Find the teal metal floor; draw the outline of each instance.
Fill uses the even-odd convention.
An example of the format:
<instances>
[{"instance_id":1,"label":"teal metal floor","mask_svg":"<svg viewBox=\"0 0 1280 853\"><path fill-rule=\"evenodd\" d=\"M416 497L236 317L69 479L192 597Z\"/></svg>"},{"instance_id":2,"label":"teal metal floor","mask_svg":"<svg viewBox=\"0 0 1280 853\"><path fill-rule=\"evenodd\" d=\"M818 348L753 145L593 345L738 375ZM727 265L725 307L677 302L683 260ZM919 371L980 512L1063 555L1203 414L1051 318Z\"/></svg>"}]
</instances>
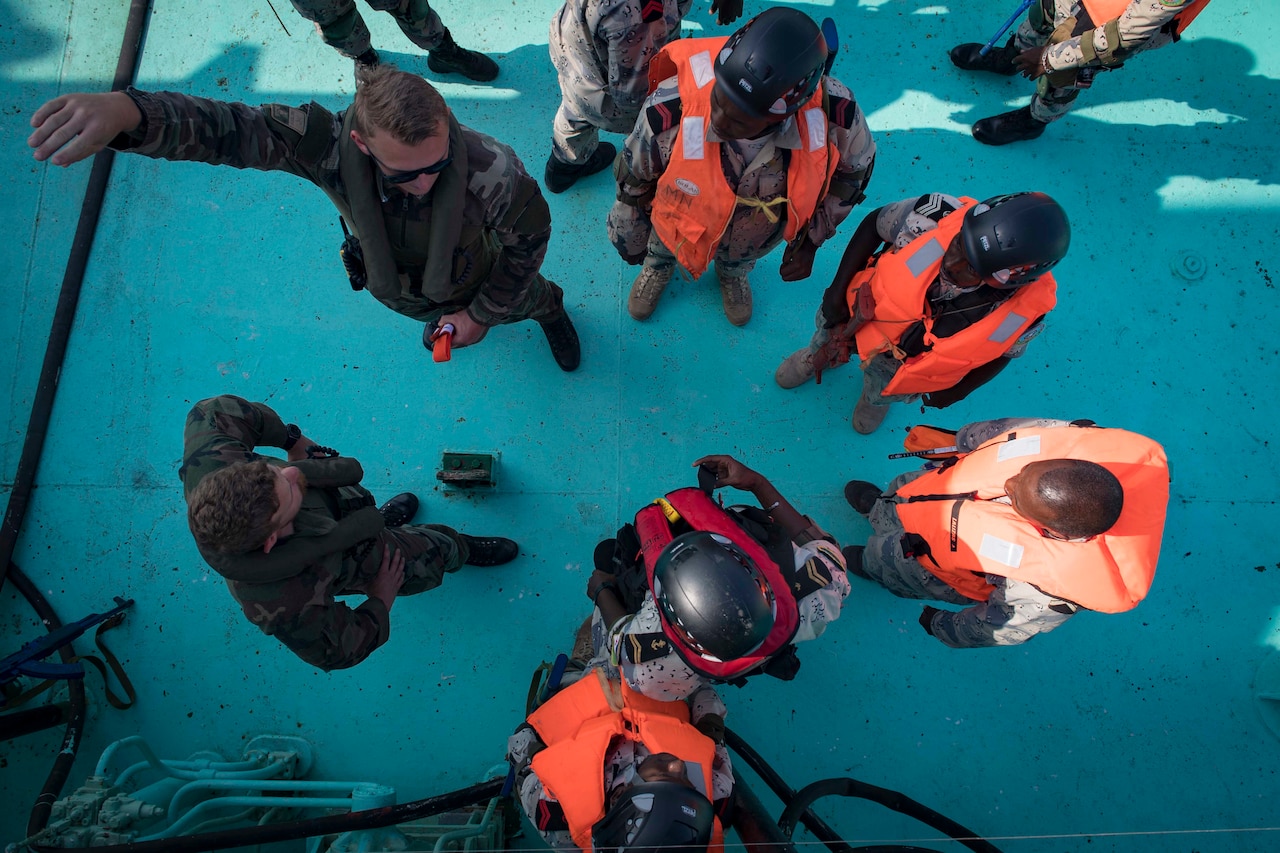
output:
<instances>
[{"instance_id":1,"label":"teal metal floor","mask_svg":"<svg viewBox=\"0 0 1280 853\"><path fill-rule=\"evenodd\" d=\"M855 212L804 283L782 284L773 257L755 273L756 317L742 330L727 325L712 283L674 283L650 323L632 322L623 305L632 274L604 239L609 176L550 200L556 229L544 271L562 285L583 339L583 368L561 375L533 324L499 329L446 365L434 365L419 346L420 327L348 288L338 263L336 218L324 195L291 177L118 157L17 562L68 620L130 595L138 605L113 640L140 693L132 711L107 708L91 675L94 708L69 788L84 780L106 743L139 732L172 758L206 748L237 756L247 739L265 732L303 736L316 746L315 778L366 779L394 786L403 801L466 786L500 760L534 666L565 647L590 605L583 595L593 544L655 495L692 481L691 460L707 452L731 452L768 474L795 503L849 543L869 532L839 496L848 477L885 481L904 466L887 460L908 424L1016 415L1084 417L1151 435L1167 447L1175 478L1162 559L1151 595L1133 613L1085 616L1024 647L963 652L941 647L917 628L918 606L857 580L842 619L806 648L798 680L725 689L731 723L795 785L844 774L902 791L1016 851L1267 851L1280 849L1278 710L1258 704L1258 670L1280 645L1280 548L1270 536L1280 491L1276 273L1280 202L1280 28L1272 0L1217 0L1177 46L1143 56L1084 95L1085 106L1033 143L987 149L967 136L971 121L1022 103L1027 82L956 73L945 54L955 42L985 39L1015 4L845 0L795 5L817 18L833 14L845 38L834 73L853 88L880 146L866 207L936 190L979 197L1027 188L1049 191L1069 210L1075 233L1049 330L999 380L943 414L897 407L880 433L863 439L849 429L857 372L784 393L771 379L778 361L807 339L814 307L861 212ZM438 591L396 604L391 641L356 669L324 675L248 624L190 542L178 478L182 421L192 401L224 391L269 402L313 437L361 459L375 494L419 491L427 519L517 537L524 555L510 567L464 570ZM89 164L59 170L33 162L24 144L32 111L58 93L108 87L128 4L122 0L36 4L0 0L0 207L11 252L0 318L0 369L10 380L0 408L0 494L10 489ZM236 100L345 106L352 93L351 68L282 0L242 0L214 3L155 1L139 85ZM503 73L494 86L439 84L461 121L509 142L540 177L559 91L546 51L546 26L558 0L439 2L459 42L497 56ZM0 745L0 841L17 840L61 737L55 730ZM434 475L442 450L499 451L501 484L493 494L460 497L436 489ZM933 839L925 828L870 806L842 800L819 808L848 839ZM383 57L430 77L425 61L384 14L364 14ZM0 593L0 653L35 635L38 624L10 583ZM720 33L700 1L688 29Z\"/></svg>"}]
</instances>

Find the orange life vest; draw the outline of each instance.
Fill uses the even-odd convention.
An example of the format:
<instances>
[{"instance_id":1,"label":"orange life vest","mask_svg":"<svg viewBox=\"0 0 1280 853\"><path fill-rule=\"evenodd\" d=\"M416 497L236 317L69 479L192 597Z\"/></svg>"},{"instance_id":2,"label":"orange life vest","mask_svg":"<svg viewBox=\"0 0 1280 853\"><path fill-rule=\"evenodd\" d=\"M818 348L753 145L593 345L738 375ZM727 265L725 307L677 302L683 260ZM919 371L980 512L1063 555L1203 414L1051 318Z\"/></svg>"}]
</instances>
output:
<instances>
[{"instance_id":1,"label":"orange life vest","mask_svg":"<svg viewBox=\"0 0 1280 853\"><path fill-rule=\"evenodd\" d=\"M711 92L714 86L714 57L728 38L681 39L664 46L651 63L650 82L676 74L683 114L667 167L657 183L651 214L652 225L661 240L696 280L708 267L738 203L762 207L771 218L785 217L784 239L791 243L811 218L827 191L829 180L840 160L838 148L828 138L827 116L823 108L824 91L821 84L795 116L803 146L792 153L787 169L787 196L768 202L755 199L740 199L728 184L721 164L720 143L707 140L711 111Z\"/></svg>"},{"instance_id":2,"label":"orange life vest","mask_svg":"<svg viewBox=\"0 0 1280 853\"><path fill-rule=\"evenodd\" d=\"M930 554L916 556L923 566L965 596L981 602L989 598L992 588L982 575L989 574L1029 582L1045 592L1098 612L1130 611L1148 592L1156 569L1169 494L1168 464L1162 446L1144 436L1118 429L1070 426L1041 429L1017 429L997 436L951 465L922 475L895 492L895 508L905 530L920 535L929 545ZM1110 530L1087 541L1064 541L1044 537L1036 526L1008 505L991 499L1005 495L1005 482L1032 461L1064 458L1086 460L1103 466L1119 479L1125 493L1121 516Z\"/></svg>"},{"instance_id":3,"label":"orange life vest","mask_svg":"<svg viewBox=\"0 0 1280 853\"><path fill-rule=\"evenodd\" d=\"M717 680L729 680L750 672L786 646L795 635L799 622L798 606L787 579L778 564L758 541L751 536L701 489L690 487L668 493L663 500L694 530L716 533L729 539L749 556L767 580L775 597L776 611L774 626L760 647L750 654L736 660L719 662L707 660L681 642L679 632L672 630L662 610L658 609L663 632L674 648L690 667L701 674ZM648 587L652 591L655 566L662 551L675 537L663 506L655 503L642 508L636 515L635 528L640 542Z\"/></svg>"},{"instance_id":4,"label":"orange life vest","mask_svg":"<svg viewBox=\"0 0 1280 853\"><path fill-rule=\"evenodd\" d=\"M1107 22L1118 18L1130 4L1130 0L1081 0L1095 26L1101 26ZM1209 2L1209 0L1195 0L1184 7L1173 19L1175 33L1180 35Z\"/></svg>"},{"instance_id":5,"label":"orange life vest","mask_svg":"<svg viewBox=\"0 0 1280 853\"><path fill-rule=\"evenodd\" d=\"M928 307L927 290L937 279L947 247L961 229L965 213L977 203L974 199L961 197L962 207L939 220L937 227L917 237L901 249L884 252L851 278L846 294L851 316L855 316L860 288L870 287L875 316L855 332L856 346L864 367L877 354L887 351L904 363L884 389L884 395L924 393L949 389L961 381L970 371L1003 355L1033 323L1056 305L1056 282L1049 273L1017 289L986 316L956 333L940 339L933 334L934 319ZM909 358L898 346L900 339L917 323L924 323L927 350Z\"/></svg>"},{"instance_id":6,"label":"orange life vest","mask_svg":"<svg viewBox=\"0 0 1280 853\"><path fill-rule=\"evenodd\" d=\"M691 725L687 703L680 701L667 702L651 699L629 689L624 683L608 681L598 669L558 693L532 713L527 719L547 748L534 755L531 766L546 791L558 801L575 842L583 851L591 851L591 827L605 815L604 762L611 742L616 738L642 743L651 754L667 751L685 762L693 785L710 800L713 796L712 777L715 743ZM716 819L709 853L721 853L723 841L722 826Z\"/></svg>"}]
</instances>

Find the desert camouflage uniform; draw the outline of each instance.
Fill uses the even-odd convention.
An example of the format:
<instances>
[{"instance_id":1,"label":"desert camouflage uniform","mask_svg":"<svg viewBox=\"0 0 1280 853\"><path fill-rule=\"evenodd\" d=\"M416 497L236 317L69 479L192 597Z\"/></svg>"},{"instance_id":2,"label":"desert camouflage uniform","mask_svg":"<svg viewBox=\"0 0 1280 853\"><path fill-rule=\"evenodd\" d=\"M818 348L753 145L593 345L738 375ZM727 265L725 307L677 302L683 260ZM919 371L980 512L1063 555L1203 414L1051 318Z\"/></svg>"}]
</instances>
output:
<instances>
[{"instance_id":1,"label":"desert camouflage uniform","mask_svg":"<svg viewBox=\"0 0 1280 853\"><path fill-rule=\"evenodd\" d=\"M918 237L936 228L941 219L963 206L958 198L946 194L932 193L882 206L876 219L877 234L882 242L896 249L902 249ZM870 405L884 407L897 403L912 402L921 398L919 393L890 395L882 393L904 363L887 351L874 356L863 368L863 383ZM944 311L950 301L979 288L959 288L938 277L930 287L927 298L934 307L935 313ZM1027 345L1046 327L1042 316L1026 330L1000 357L1008 360L1024 355ZM815 316L815 331L808 346L811 356L829 340L829 331L826 327L827 319L820 307Z\"/></svg>"},{"instance_id":2,"label":"desert camouflage uniform","mask_svg":"<svg viewBox=\"0 0 1280 853\"><path fill-rule=\"evenodd\" d=\"M434 302L423 295L421 282L427 246L398 245L399 223L427 221L433 214L431 192L419 199L385 185L380 188L388 239L401 271L399 292L373 294L382 304L406 316L428 322L465 307L477 322L490 326L530 319L541 322L553 319L562 311L562 290L539 274L551 232L550 213L539 189L511 148L488 136L462 126L468 154L469 180L463 210L442 212L485 229L485 238L470 250L455 249L454 266L456 291L448 302ZM134 132L117 137L112 147L152 157L289 173L303 178L332 194L348 198L339 170L339 147L343 114L315 113L331 125L328 143L313 156L299 151L311 118L312 106L293 108L272 103L259 108L166 92L150 93L130 88L128 93L142 111L143 121ZM526 199L522 207L512 206L516 199ZM481 278L477 270L489 269Z\"/></svg>"},{"instance_id":3,"label":"desert camouflage uniform","mask_svg":"<svg viewBox=\"0 0 1280 853\"><path fill-rule=\"evenodd\" d=\"M624 258L644 257L645 266L665 272L677 264L674 256L653 231L649 211L657 182L667 168L680 128L677 77L665 79L645 102L642 114L625 143L618 184L619 201L615 202L607 218L609 238ZM832 111L844 117L843 123L830 119L828 133L841 158L832 177L830 191L818 205L804 232L816 247L829 239L862 196L872 168L876 149L872 136L850 90L835 78L825 77L823 83ZM710 126L705 138L721 143L721 163L729 186L741 198L769 201L786 196L788 152L802 149L797 120L793 115L760 140L721 140ZM745 275L782 240L786 222L776 215L773 222L760 206L738 204L715 253L715 264L722 276Z\"/></svg>"},{"instance_id":4,"label":"desert camouflage uniform","mask_svg":"<svg viewBox=\"0 0 1280 853\"><path fill-rule=\"evenodd\" d=\"M1072 109L1081 88L1087 88L1102 65L1098 59L1086 60L1081 48L1081 35L1074 35L1050 46L1046 52L1046 61L1051 72L1076 72L1042 76L1031 102L1031 116L1042 122L1050 122L1060 118ZM1118 19L1120 46L1109 45L1103 21L1094 21L1093 42L1096 51L1120 50L1117 58L1126 60L1137 53L1166 46L1176 40L1173 33L1165 27L1191 0L1132 0ZM1079 0L1039 0L1016 31L1015 44L1020 51L1045 45L1057 28L1072 19L1079 19L1085 9Z\"/></svg>"},{"instance_id":5,"label":"desert camouflage uniform","mask_svg":"<svg viewBox=\"0 0 1280 853\"><path fill-rule=\"evenodd\" d=\"M601 667L610 678L624 678L630 688L653 699L671 701L688 698L709 684L709 679L694 671L671 646L662 629L658 609L653 594L649 590L637 612L621 619L614 626L605 625L598 607L592 614L592 631L594 657L590 665ZM826 539L816 539L802 545L793 543L794 560L793 573L799 620L793 642L804 642L822 635L828 625L839 618L843 603L850 590L843 556L836 545ZM822 533L816 526L808 530Z\"/></svg>"},{"instance_id":6,"label":"desert camouflage uniform","mask_svg":"<svg viewBox=\"0 0 1280 853\"><path fill-rule=\"evenodd\" d=\"M249 620L265 633L276 637L306 662L327 671L355 666L389 639L389 612L382 601L371 596L354 609L335 599L336 595L363 594L380 569L384 545L400 550L405 560L405 578L398 595L414 595L440 586L444 572L457 571L469 555L468 548L453 529L437 525L406 525L389 529L347 551L332 553L294 576L275 582L255 584L227 580L228 587ZM254 453L256 447L281 447L287 439L284 423L271 408L229 394L198 402L188 415L184 432L184 461L179 473L187 497L204 476L228 466L260 459L283 466L289 463ZM328 533L349 510L339 503L336 489L309 488L294 524L296 537ZM373 506L372 494L356 486L365 495Z\"/></svg>"},{"instance_id":7,"label":"desert camouflage uniform","mask_svg":"<svg viewBox=\"0 0 1280 853\"><path fill-rule=\"evenodd\" d=\"M294 7L304 18L314 23L323 40L349 58L355 58L371 48L370 32L359 13L354 0L291 0ZM426 0L365 0L372 9L389 12L410 41L420 48L429 51L439 46L444 34L444 27L439 17Z\"/></svg>"},{"instance_id":8,"label":"desert camouflage uniform","mask_svg":"<svg viewBox=\"0 0 1280 853\"><path fill-rule=\"evenodd\" d=\"M945 645L956 648L969 648L1019 644L1059 626L1080 609L1078 605L1048 594L1029 583L990 574L984 576L994 589L986 602L977 602L963 595L927 570L920 561L903 553L903 538L906 533L893 502L879 499L868 516L874 532L865 545L861 571L895 595L905 598L937 600L964 606L960 611L945 610L934 615L931 625L933 635ZM1015 428L1032 429L1069 426L1069 422L1053 419L999 419L969 424L958 431L956 445L962 452L970 452L994 437ZM891 481L883 494L890 494L929 471L928 466L921 470L904 473Z\"/></svg>"},{"instance_id":9,"label":"desert camouflage uniform","mask_svg":"<svg viewBox=\"0 0 1280 853\"><path fill-rule=\"evenodd\" d=\"M648 64L659 49L679 35L679 27L693 0L658 0L649 11L645 0L567 0L550 23L549 52L557 73L562 99L553 124L553 153L558 160L572 164L584 163L598 147L598 129L625 134L632 130L648 92Z\"/></svg>"},{"instance_id":10,"label":"desert camouflage uniform","mask_svg":"<svg viewBox=\"0 0 1280 853\"><path fill-rule=\"evenodd\" d=\"M567 851L578 850L568 829L558 828L560 821L547 820L556 800L546 792L541 781L531 768L531 760L545 746L533 728L526 723L509 737L507 757L516 769L516 787L522 808L546 843L553 848ZM616 737L606 751L603 765L606 802L614 788L636 782L640 765L651 753L643 743ZM732 794L734 782L731 761L726 745L717 741L711 770L712 790L708 798L718 804ZM717 693L709 686L703 686L687 698L690 711L690 722L696 726L706 715L717 715L723 720L727 711ZM592 677L590 668L583 677Z\"/></svg>"}]
</instances>

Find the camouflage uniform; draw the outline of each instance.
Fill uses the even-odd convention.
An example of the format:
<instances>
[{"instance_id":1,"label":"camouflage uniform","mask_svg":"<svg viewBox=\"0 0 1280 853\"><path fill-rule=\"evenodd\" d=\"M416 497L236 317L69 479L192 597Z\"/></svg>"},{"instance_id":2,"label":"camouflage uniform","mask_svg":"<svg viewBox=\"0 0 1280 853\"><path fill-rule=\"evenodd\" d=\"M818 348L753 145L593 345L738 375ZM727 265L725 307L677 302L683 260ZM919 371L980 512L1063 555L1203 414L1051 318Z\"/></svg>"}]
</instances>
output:
<instances>
[{"instance_id":1,"label":"camouflage uniform","mask_svg":"<svg viewBox=\"0 0 1280 853\"><path fill-rule=\"evenodd\" d=\"M680 127L680 108L676 76L664 80L645 102L642 114L625 143L618 181L618 198L607 217L609 239L624 258L644 257L645 266L664 272L673 268L677 260L652 229L649 208L659 178L665 173ZM849 89L832 77L823 78L828 104L829 132L841 159L832 177L828 194L818 205L804 233L816 247L828 240L862 196L872 168L876 149L866 122ZM803 147L794 115L777 125L772 132L756 140L721 140L710 126L706 134L708 141L721 142L721 162L727 182L740 198L771 201L787 194L787 163L789 152ZM721 277L744 276L782 240L786 222L754 205L737 204L714 258Z\"/></svg>"},{"instance_id":2,"label":"camouflage uniform","mask_svg":"<svg viewBox=\"0 0 1280 853\"><path fill-rule=\"evenodd\" d=\"M563 97L553 124L553 153L558 160L571 164L585 163L598 146L598 129L625 134L632 130L648 91L648 69L650 61L660 48L678 36L680 24L693 0L662 0L652 5L641 0L567 0L550 23L549 49Z\"/></svg>"},{"instance_id":3,"label":"camouflage uniform","mask_svg":"<svg viewBox=\"0 0 1280 853\"><path fill-rule=\"evenodd\" d=\"M1051 72L1041 77L1031 103L1031 116L1046 124L1060 118L1072 109L1080 90L1091 85L1095 74L1104 64L1097 57L1087 61L1081 47L1083 33L1070 35L1077 28L1075 24L1085 13L1080 0L1042 0L1033 5L1027 19L1018 27L1014 42L1020 51L1045 45L1058 27L1069 24L1062 34L1071 36L1053 44L1047 49L1044 60ZM1166 26L1192 0L1133 0L1118 19L1119 45L1109 45L1104 22L1094 22L1093 47L1099 53L1115 52L1118 62L1143 51L1163 47L1177 39Z\"/></svg>"},{"instance_id":4,"label":"camouflage uniform","mask_svg":"<svg viewBox=\"0 0 1280 853\"><path fill-rule=\"evenodd\" d=\"M602 667L610 678L624 678L630 688L653 699L671 701L688 698L705 688L710 680L693 670L670 645L662 629L657 605L651 591L647 591L637 612L621 619L612 626L604 624L599 608L593 612L592 633L595 655L591 665ZM844 558L836 545L826 537L800 544L794 544L793 589L796 595L799 620L793 642L804 642L821 636L828 625L839 618L844 600L850 592ZM826 536L815 524L804 533Z\"/></svg>"},{"instance_id":5,"label":"camouflage uniform","mask_svg":"<svg viewBox=\"0 0 1280 853\"><path fill-rule=\"evenodd\" d=\"M554 849L570 851L579 850L567 828L560 828L564 823L562 812L557 821L553 814L560 812L557 802L545 790L541 781L531 768L531 762L536 753L545 747L534 729L526 723L509 737L507 757L516 770L516 788L522 808L546 843ZM640 765L651 753L644 744L622 738L615 738L605 753L603 766L606 803L614 788L635 783ZM730 757L725 744L717 742L712 767L712 791L708 798L718 805L732 794L734 781ZM707 715L717 715L723 720L727 711L717 693L709 686L703 686L687 698L690 710L690 722L695 726ZM592 670L588 669L581 677L592 677Z\"/></svg>"},{"instance_id":6,"label":"camouflage uniform","mask_svg":"<svg viewBox=\"0 0 1280 853\"><path fill-rule=\"evenodd\" d=\"M462 218L465 227L483 230L483 239L454 250L454 291L442 302L424 296L422 279L428 246L397 243L405 224L417 225L431 220L433 193L417 198L379 183L382 213L399 275L398 287L380 292L371 291L380 302L405 316L428 322L464 307L478 323L489 326L531 319L542 323L561 315L563 292L539 274L551 232L550 213L539 189L511 148L484 134L461 127L469 163L463 209L444 212ZM271 104L259 108L166 92L150 93L130 88L127 92L141 110L144 120L134 132L113 139L112 147L152 157L289 173L306 179L336 198L350 199L338 166L343 113L333 115L314 104L297 108Z\"/></svg>"},{"instance_id":7,"label":"camouflage uniform","mask_svg":"<svg viewBox=\"0 0 1280 853\"><path fill-rule=\"evenodd\" d=\"M1078 611L1078 605L1048 594L1029 583L994 575L984 576L993 589L988 601L977 602L962 595L930 572L916 558L904 556L902 541L906 532L892 501L877 500L869 516L873 532L863 551L862 573L898 597L936 600L966 606L960 611L942 611L934 615L931 625L933 635L945 645L956 648L969 648L1019 644L1059 626ZM1069 422L1052 419L1000 419L970 424L958 430L956 445L963 452L970 452L993 437L1014 428L1039 428L1067 426ZM889 494L929 471L929 466L922 470L904 473L891 481L884 494Z\"/></svg>"},{"instance_id":8,"label":"camouflage uniform","mask_svg":"<svg viewBox=\"0 0 1280 853\"><path fill-rule=\"evenodd\" d=\"M907 199L882 207L876 219L877 234L882 242L896 249L902 249L918 237L936 228L939 221L963 206L957 198L946 194L933 193ZM867 401L872 406L887 407L894 403L907 403L920 399L922 394L883 395L884 390L904 363L887 351L876 355L864 367L863 387ZM979 288L959 289L938 277L930 287L928 298L936 313L944 311L958 296L975 291ZM1023 355L1029 342L1045 329L1042 316L1014 342L1000 358L1013 359ZM811 356L829 340L829 331L826 327L827 319L820 307L815 317L815 331L808 347Z\"/></svg>"},{"instance_id":9,"label":"camouflage uniform","mask_svg":"<svg viewBox=\"0 0 1280 853\"><path fill-rule=\"evenodd\" d=\"M362 594L379 571L385 545L400 551L405 560L405 578L398 595L414 595L440 586L444 573L458 570L469 556L468 546L452 528L436 525L408 525L390 528L344 552L334 552L307 566L297 575L269 583L226 582L247 618L265 633L276 637L306 662L327 671L355 666L389 639L389 610L380 599L371 596L354 609L335 599L337 595ZM225 467L262 458L281 467L289 463L253 452L256 447L281 447L287 439L285 424L271 408L229 394L198 402L187 417L184 434L184 461L179 473L187 497L204 476ZM274 551L294 537L325 535L349 510L333 489L308 488L290 537L281 540ZM355 486L373 505L372 495Z\"/></svg>"},{"instance_id":10,"label":"camouflage uniform","mask_svg":"<svg viewBox=\"0 0 1280 853\"><path fill-rule=\"evenodd\" d=\"M291 0L294 7L304 18L314 23L324 42L350 58L358 57L371 47L370 33L359 13L354 0ZM372 9L390 12L405 35L419 48L429 51L440 45L445 29L439 17L426 0L365 0Z\"/></svg>"}]
</instances>

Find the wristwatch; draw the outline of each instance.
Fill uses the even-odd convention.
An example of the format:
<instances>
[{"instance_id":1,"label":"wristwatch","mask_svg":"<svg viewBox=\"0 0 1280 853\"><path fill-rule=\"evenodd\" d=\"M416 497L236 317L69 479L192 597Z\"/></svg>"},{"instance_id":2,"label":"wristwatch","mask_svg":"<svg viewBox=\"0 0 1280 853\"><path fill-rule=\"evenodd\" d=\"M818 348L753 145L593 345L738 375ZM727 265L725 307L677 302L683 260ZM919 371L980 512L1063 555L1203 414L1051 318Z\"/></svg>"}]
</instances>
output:
<instances>
[{"instance_id":1,"label":"wristwatch","mask_svg":"<svg viewBox=\"0 0 1280 853\"><path fill-rule=\"evenodd\" d=\"M291 450L302 436L300 428L296 424L290 423L285 425L286 433L286 439L282 447L286 452Z\"/></svg>"}]
</instances>

